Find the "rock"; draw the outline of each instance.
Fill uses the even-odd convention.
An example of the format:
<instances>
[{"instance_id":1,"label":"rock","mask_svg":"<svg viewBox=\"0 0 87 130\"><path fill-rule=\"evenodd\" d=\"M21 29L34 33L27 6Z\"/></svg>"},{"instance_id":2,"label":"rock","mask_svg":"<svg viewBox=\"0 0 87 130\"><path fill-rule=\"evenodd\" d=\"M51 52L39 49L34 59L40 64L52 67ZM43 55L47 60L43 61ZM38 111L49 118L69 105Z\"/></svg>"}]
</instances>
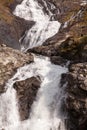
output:
<instances>
[{"instance_id":1,"label":"rock","mask_svg":"<svg viewBox=\"0 0 87 130\"><path fill-rule=\"evenodd\" d=\"M15 88L17 92L17 96L19 101L18 100L19 104L18 102L19 106L19 109L21 120L25 120L29 118L29 114L31 110L31 106L35 99L37 92L37 91L40 86L40 81L39 77L32 77L23 81L19 81L14 84L14 88Z\"/></svg>"},{"instance_id":2,"label":"rock","mask_svg":"<svg viewBox=\"0 0 87 130\"><path fill-rule=\"evenodd\" d=\"M31 52L42 55L49 56L49 57L52 56L56 56L57 53L56 50L55 46L50 45L46 46L42 46L44 45L38 47L34 47L34 48L28 50L27 52Z\"/></svg>"},{"instance_id":3,"label":"rock","mask_svg":"<svg viewBox=\"0 0 87 130\"><path fill-rule=\"evenodd\" d=\"M16 71L16 69L24 65L25 63L29 63L33 62L33 56L30 54L24 54L21 52L5 46L1 45L0 46L0 93L4 92L5 90L4 86L5 88L5 82L6 84L7 80L11 78L12 76Z\"/></svg>"},{"instance_id":4,"label":"rock","mask_svg":"<svg viewBox=\"0 0 87 130\"><path fill-rule=\"evenodd\" d=\"M32 49L28 50L28 52L31 52L44 55L51 57L52 56L60 56L64 58L65 59L70 60L76 62L86 62L87 60L87 35L79 38L74 39L74 37L68 37L64 40L59 42L59 44L50 45L44 46L45 45L37 47L36 47Z\"/></svg>"},{"instance_id":5,"label":"rock","mask_svg":"<svg viewBox=\"0 0 87 130\"><path fill-rule=\"evenodd\" d=\"M17 5L18 4L22 4L20 3L24 0L13 0L13 2L9 4L10 9L13 11L14 11L14 10Z\"/></svg>"},{"instance_id":6,"label":"rock","mask_svg":"<svg viewBox=\"0 0 87 130\"><path fill-rule=\"evenodd\" d=\"M50 58L51 62L57 65L65 66L66 65L68 61L59 56L51 56Z\"/></svg>"},{"instance_id":7,"label":"rock","mask_svg":"<svg viewBox=\"0 0 87 130\"><path fill-rule=\"evenodd\" d=\"M87 43L87 35L76 39L72 38L74 37L69 37L64 41L62 42L58 49L59 54L65 58L71 60L79 62L86 62L87 60L87 47L86 49Z\"/></svg>"},{"instance_id":8,"label":"rock","mask_svg":"<svg viewBox=\"0 0 87 130\"><path fill-rule=\"evenodd\" d=\"M63 87L64 85L65 88L65 98L66 97L63 102L64 102L65 105L64 106L65 110L68 114L67 120L67 124L68 130L86 130L87 122L87 115L86 117L87 113L87 82L86 84L87 80L87 64L86 62L84 63L79 63L70 65L69 72L66 74L62 75L61 86ZM64 84L65 84L67 86L65 87Z\"/></svg>"}]
</instances>

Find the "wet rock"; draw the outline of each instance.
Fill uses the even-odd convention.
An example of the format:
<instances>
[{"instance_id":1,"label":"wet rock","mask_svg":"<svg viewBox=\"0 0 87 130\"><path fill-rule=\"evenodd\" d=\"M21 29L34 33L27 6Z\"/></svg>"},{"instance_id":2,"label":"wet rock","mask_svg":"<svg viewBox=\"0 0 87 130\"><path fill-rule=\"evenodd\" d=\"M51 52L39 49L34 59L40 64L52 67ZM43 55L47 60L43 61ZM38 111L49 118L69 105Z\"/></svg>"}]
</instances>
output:
<instances>
[{"instance_id":1,"label":"wet rock","mask_svg":"<svg viewBox=\"0 0 87 130\"><path fill-rule=\"evenodd\" d=\"M65 66L66 65L68 61L67 60L62 58L63 57L57 56L51 56L50 58L51 62L57 65Z\"/></svg>"},{"instance_id":2,"label":"wet rock","mask_svg":"<svg viewBox=\"0 0 87 130\"><path fill-rule=\"evenodd\" d=\"M29 118L29 115L31 110L31 106L34 101L39 87L40 87L40 82L41 84L40 79L39 77L32 77L23 81L19 81L14 84L14 88L16 89L17 93L17 97L19 101L18 100L19 104L18 102L19 106L19 109L21 120L25 120Z\"/></svg>"},{"instance_id":3,"label":"wet rock","mask_svg":"<svg viewBox=\"0 0 87 130\"><path fill-rule=\"evenodd\" d=\"M67 121L67 129L70 130L86 130L87 122L87 115L86 117L87 113L87 82L86 84L87 80L87 64L86 62L84 63L72 64L69 69L69 72L66 74L62 75L61 85L65 87L65 93L66 93L65 96L66 98L64 100L65 108L65 112L66 110L68 114ZM65 83L65 86L64 85Z\"/></svg>"},{"instance_id":4,"label":"wet rock","mask_svg":"<svg viewBox=\"0 0 87 130\"><path fill-rule=\"evenodd\" d=\"M4 86L5 88L5 82L6 84L7 80L11 78L12 76L16 71L16 69L24 65L24 64L33 62L33 56L30 54L23 54L22 52L15 50L11 48L5 47L7 46L0 45L0 93L4 92L5 90Z\"/></svg>"}]
</instances>

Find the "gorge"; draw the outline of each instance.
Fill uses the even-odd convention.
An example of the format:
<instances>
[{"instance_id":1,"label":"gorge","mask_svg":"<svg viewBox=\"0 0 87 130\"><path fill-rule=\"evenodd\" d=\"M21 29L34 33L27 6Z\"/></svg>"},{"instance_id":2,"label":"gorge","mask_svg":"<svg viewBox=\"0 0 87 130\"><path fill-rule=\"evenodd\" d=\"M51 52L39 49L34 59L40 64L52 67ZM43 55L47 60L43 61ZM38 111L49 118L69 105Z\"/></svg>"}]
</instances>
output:
<instances>
[{"instance_id":1,"label":"gorge","mask_svg":"<svg viewBox=\"0 0 87 130\"><path fill-rule=\"evenodd\" d=\"M3 10L5 5L5 15L0 16L1 19L0 24L0 73L0 130L86 130L87 126L87 116L86 118L87 110L87 48L87 34L86 30L87 26L86 20L87 8L86 1L78 0L72 2L64 0L65 1L55 0L20 0L15 0L12 2L8 1L7 3L1 2L0 11L4 12Z\"/></svg>"}]
</instances>

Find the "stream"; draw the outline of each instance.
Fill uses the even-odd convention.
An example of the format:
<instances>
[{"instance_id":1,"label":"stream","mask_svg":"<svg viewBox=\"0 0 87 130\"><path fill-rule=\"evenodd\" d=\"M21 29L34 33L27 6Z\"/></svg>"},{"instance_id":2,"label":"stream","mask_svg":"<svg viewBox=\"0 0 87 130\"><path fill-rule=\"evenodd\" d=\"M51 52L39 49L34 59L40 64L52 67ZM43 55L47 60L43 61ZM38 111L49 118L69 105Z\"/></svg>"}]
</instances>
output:
<instances>
[{"instance_id":1,"label":"stream","mask_svg":"<svg viewBox=\"0 0 87 130\"><path fill-rule=\"evenodd\" d=\"M67 72L68 70L66 66L62 67L62 66L52 64L49 58L48 57L40 56L35 56L34 54L34 63L29 64L22 67L18 69L16 74L10 79L8 81L6 84L7 91L1 95L0 96L0 130L65 130L64 122L60 112L60 109L63 96L63 91L60 87L61 74ZM30 48L41 45L49 38L55 35L59 30L61 24L57 21L54 20L56 19L50 19L53 15L51 11L49 9L45 1L43 0L42 1L47 11L45 12L44 13L43 6L36 0L23 0L23 2L19 5L18 5L13 13L17 16L18 16L27 20L31 20L35 21L35 25L29 30L27 30L20 40L21 45L21 49L22 51L26 51ZM38 91L36 99L33 103L29 119L24 121L20 121L20 115L18 109L18 101L16 97L16 91L13 87L13 84L17 81L21 81L31 77L33 76L35 77L40 76L41 80L41 85L39 90ZM52 8L56 7L52 5Z\"/></svg>"}]
</instances>

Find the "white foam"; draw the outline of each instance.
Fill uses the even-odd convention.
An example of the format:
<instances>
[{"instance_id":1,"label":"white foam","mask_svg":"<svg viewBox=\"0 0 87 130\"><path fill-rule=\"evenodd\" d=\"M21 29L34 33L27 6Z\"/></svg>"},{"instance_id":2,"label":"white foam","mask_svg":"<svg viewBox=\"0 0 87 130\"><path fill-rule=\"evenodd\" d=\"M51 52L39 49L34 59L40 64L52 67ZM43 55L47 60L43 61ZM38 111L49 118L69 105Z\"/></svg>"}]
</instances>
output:
<instances>
[{"instance_id":1,"label":"white foam","mask_svg":"<svg viewBox=\"0 0 87 130\"><path fill-rule=\"evenodd\" d=\"M22 38L21 37L20 42L22 42L22 50L26 51L27 49L35 47L41 45L49 38L55 35L59 30L61 24L57 21L53 20L55 21L51 21L51 18L53 15L50 10L49 10L45 1L43 0L42 0L44 4L45 7L49 13L48 14L44 13L43 8L43 6L40 6L36 0L23 0L23 1L20 5L19 4L16 8L14 12L15 15L25 19L27 20L31 20L35 21L35 24L30 30L26 31L26 32Z\"/></svg>"},{"instance_id":2,"label":"white foam","mask_svg":"<svg viewBox=\"0 0 87 130\"><path fill-rule=\"evenodd\" d=\"M22 122L18 122L19 124L13 123L13 126L12 123L7 126L1 126L7 130L45 130L58 130L59 126L61 129L61 130L65 130L63 123L61 119L61 115L59 111L60 106L61 102L62 95L60 87L60 84L61 74L66 72L67 70L67 68L51 64L51 63L47 57L35 57L35 62L20 68L18 70L16 74L11 80L14 82L19 80L23 80L30 77L39 75L40 76L42 81L41 86L41 87L38 92L36 100L33 104L32 106L32 110L30 116L30 118L26 121ZM9 114L12 114L14 121L15 123L17 119L13 117L13 111L11 111L9 111L14 109L12 109L12 105L11 103L9 104L4 104L6 107L6 105L9 106L10 109L8 109ZM10 99L9 100L6 96L7 99L5 99L4 100L7 100L8 99L9 101L10 102L14 102L14 100ZM15 112L15 116L18 117L16 114L19 114ZM14 107L15 111L16 110L18 109ZM3 99L2 97L2 103L3 103ZM8 120L9 116L7 119ZM6 103L5 101L4 103Z\"/></svg>"}]
</instances>

